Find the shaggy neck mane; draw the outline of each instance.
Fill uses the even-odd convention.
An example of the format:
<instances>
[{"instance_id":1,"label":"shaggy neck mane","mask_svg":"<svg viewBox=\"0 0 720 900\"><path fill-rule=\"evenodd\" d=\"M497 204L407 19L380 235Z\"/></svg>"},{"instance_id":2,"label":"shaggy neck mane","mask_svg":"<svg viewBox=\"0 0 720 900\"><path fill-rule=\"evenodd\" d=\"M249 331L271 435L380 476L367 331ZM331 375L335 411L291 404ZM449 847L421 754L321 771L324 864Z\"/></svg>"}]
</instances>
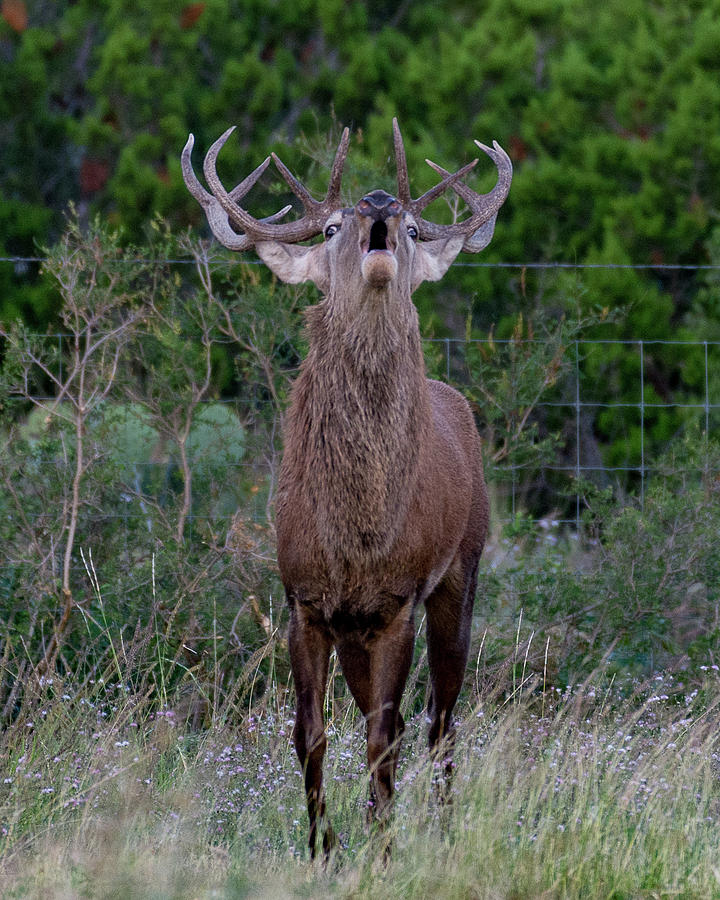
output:
<instances>
[{"instance_id":1,"label":"shaggy neck mane","mask_svg":"<svg viewBox=\"0 0 720 900\"><path fill-rule=\"evenodd\" d=\"M403 526L407 505L416 478L420 434L429 426L430 410L416 311L411 301L371 293L359 305L356 298L351 309L360 311L353 315L336 300L325 300L308 312L309 353L296 384L294 413L288 427L285 463L299 473L311 497L319 536L331 562L371 563L388 551Z\"/></svg>"}]
</instances>

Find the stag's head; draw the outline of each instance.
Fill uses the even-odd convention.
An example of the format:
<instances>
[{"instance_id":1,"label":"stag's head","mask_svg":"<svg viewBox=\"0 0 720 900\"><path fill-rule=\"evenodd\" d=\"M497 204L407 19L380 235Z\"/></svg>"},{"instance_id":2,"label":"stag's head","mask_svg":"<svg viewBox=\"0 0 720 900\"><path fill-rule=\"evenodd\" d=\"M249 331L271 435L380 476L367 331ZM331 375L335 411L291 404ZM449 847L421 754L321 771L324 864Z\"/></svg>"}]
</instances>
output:
<instances>
[{"instance_id":1,"label":"stag's head","mask_svg":"<svg viewBox=\"0 0 720 900\"><path fill-rule=\"evenodd\" d=\"M393 122L398 181L397 197L380 190L370 191L352 207L344 207L340 199L342 172L348 149L349 131L345 128L333 164L326 198L317 202L276 156L271 155L281 175L304 207L304 216L293 222L279 222L290 209L289 205L267 219L256 220L239 203L269 165L270 157L229 193L216 174L217 155L233 130L229 129L216 141L205 156L204 171L211 193L204 189L192 170L191 155L194 140L191 134L182 154L183 175L188 188L203 207L214 236L230 250L244 250L254 246L258 254L280 279L291 284L309 280L330 295L341 285L365 286L374 292L395 289L411 292L423 281L440 279L460 251L480 252L491 240L498 210L508 195L512 174L511 160L496 142L493 148L474 142L496 163L499 181L489 194L478 194L460 180L476 166L477 159L452 174L428 160L429 164L443 179L415 201L411 198L404 146L397 122ZM471 214L463 221L443 226L426 220L422 214L426 206L450 187L463 199ZM307 246L301 243L322 233L324 242Z\"/></svg>"}]
</instances>

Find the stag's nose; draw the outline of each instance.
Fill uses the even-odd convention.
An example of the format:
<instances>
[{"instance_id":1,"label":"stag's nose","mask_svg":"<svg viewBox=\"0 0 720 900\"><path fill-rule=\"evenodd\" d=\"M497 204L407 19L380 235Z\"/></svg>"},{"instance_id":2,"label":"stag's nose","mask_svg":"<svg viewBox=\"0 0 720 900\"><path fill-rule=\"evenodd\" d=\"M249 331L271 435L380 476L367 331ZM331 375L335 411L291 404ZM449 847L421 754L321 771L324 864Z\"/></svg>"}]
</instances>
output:
<instances>
[{"instance_id":1,"label":"stag's nose","mask_svg":"<svg viewBox=\"0 0 720 900\"><path fill-rule=\"evenodd\" d=\"M396 198L382 190L376 190L367 194L357 203L356 208L358 215L370 217L374 221L384 221L389 218L400 215L402 211L402 206Z\"/></svg>"}]
</instances>

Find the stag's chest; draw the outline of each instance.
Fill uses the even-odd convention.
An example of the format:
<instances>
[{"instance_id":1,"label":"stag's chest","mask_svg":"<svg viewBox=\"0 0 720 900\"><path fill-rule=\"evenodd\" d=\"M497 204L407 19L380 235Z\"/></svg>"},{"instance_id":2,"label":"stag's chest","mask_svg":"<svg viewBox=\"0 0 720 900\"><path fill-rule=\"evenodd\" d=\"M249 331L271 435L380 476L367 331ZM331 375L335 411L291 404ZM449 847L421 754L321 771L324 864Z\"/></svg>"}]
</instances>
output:
<instances>
[{"instance_id":1,"label":"stag's chest","mask_svg":"<svg viewBox=\"0 0 720 900\"><path fill-rule=\"evenodd\" d=\"M369 574L360 584L355 574L349 574L344 577L335 573L320 570L315 572L313 577L290 579L286 583L287 597L291 606L296 605L302 608L304 618L321 626L332 635L339 636L355 633L369 639L376 633L383 632L402 610L417 605L423 589L409 576L381 578L377 572Z\"/></svg>"},{"instance_id":2,"label":"stag's chest","mask_svg":"<svg viewBox=\"0 0 720 900\"><path fill-rule=\"evenodd\" d=\"M335 634L359 633L368 636L383 629L408 605L412 607L423 601L444 573L449 561L435 552L437 541L426 540L426 535L404 528L386 552L360 556L355 541L348 546L328 542L319 535L315 517L301 497L290 494L286 499L290 503L279 502L277 522L279 568L289 601L301 605L306 617Z\"/></svg>"},{"instance_id":3,"label":"stag's chest","mask_svg":"<svg viewBox=\"0 0 720 900\"><path fill-rule=\"evenodd\" d=\"M342 560L358 566L368 560L376 562L387 556L406 520L409 501L417 475L417 460L423 405L414 394L410 403L400 396L389 396L378 389L373 397L367 395L367 385L355 388L347 377L335 391L328 385L313 384L311 390L297 389L290 411L278 491L277 515L279 528L289 543L313 538L329 561Z\"/></svg>"}]
</instances>

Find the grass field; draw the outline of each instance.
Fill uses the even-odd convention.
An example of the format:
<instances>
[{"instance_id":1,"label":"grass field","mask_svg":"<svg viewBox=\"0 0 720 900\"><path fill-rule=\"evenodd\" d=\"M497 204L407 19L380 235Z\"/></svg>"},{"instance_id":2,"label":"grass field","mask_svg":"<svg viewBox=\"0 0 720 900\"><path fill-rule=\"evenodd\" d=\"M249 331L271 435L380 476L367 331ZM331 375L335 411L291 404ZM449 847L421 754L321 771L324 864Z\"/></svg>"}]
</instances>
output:
<instances>
[{"instance_id":1,"label":"grass field","mask_svg":"<svg viewBox=\"0 0 720 900\"><path fill-rule=\"evenodd\" d=\"M559 691L535 682L491 702L467 697L460 711L452 805L442 806L436 801L433 769L426 752L424 714L409 716L391 831L393 849L389 864L382 865L381 840L364 826L368 787L363 722L337 683L328 705L329 747L325 770L330 814L343 846L326 865L310 863L306 849L307 824L300 775L291 742L291 692L276 683L252 711L227 708L210 711L208 728L192 732L170 701L161 711L129 658L117 658L106 680L88 677L81 684L42 678L2 738L2 782L0 786L0 881L2 897L204 898L209 897L627 898L720 896L720 765L717 722L720 686L715 669L708 667L706 686L691 690L670 674L622 690L597 671L587 683ZM419 708L422 698L410 691L407 708Z\"/></svg>"}]
</instances>

